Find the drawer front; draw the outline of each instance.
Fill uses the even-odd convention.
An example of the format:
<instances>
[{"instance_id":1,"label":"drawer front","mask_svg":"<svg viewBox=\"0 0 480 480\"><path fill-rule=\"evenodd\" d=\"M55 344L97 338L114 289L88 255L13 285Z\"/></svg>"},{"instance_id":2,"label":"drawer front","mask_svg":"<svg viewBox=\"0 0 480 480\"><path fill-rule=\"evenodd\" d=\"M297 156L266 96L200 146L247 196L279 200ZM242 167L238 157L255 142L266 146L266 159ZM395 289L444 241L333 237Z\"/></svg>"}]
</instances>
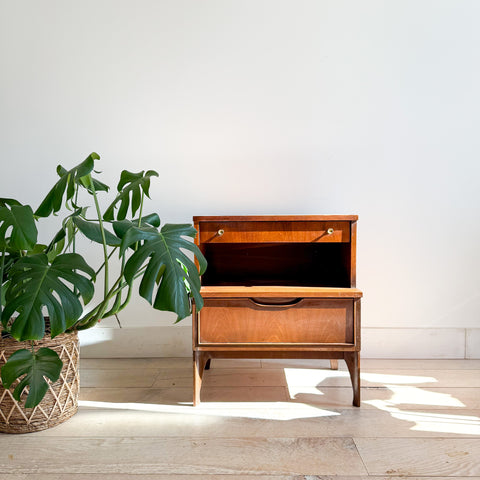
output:
<instances>
[{"instance_id":1,"label":"drawer front","mask_svg":"<svg viewBox=\"0 0 480 480\"><path fill-rule=\"evenodd\" d=\"M236 299L205 299L205 304L198 316L198 344L201 344L345 344L354 345L354 308L352 299L326 299L314 298L292 299L261 299L240 298ZM279 303L275 305L269 304L274 301Z\"/></svg>"},{"instance_id":2,"label":"drawer front","mask_svg":"<svg viewBox=\"0 0 480 480\"><path fill-rule=\"evenodd\" d=\"M253 243L316 242L328 242L343 243L350 242L350 222L344 221L312 221L308 222L296 221L235 221L233 222L203 222L199 223L200 237L200 243Z\"/></svg>"}]
</instances>

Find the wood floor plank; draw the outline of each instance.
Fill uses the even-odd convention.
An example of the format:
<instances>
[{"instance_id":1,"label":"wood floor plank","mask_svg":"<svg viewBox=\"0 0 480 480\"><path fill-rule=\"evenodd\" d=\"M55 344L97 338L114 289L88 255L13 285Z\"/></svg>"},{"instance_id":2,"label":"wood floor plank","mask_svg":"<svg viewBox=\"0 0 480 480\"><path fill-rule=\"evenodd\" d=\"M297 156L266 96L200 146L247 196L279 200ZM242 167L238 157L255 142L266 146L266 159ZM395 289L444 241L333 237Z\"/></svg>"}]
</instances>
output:
<instances>
[{"instance_id":1,"label":"wood floor plank","mask_svg":"<svg viewBox=\"0 0 480 480\"><path fill-rule=\"evenodd\" d=\"M180 387L170 388L80 388L80 399L101 402L121 403L130 402L174 405L178 404L187 405L192 405L193 390L192 387ZM261 386L255 387L216 387L212 386L201 390L202 405L207 406L209 402L215 402L217 406L219 402L225 402L227 407L230 402L287 402L288 399L285 387L265 387Z\"/></svg>"},{"instance_id":2,"label":"wood floor plank","mask_svg":"<svg viewBox=\"0 0 480 480\"><path fill-rule=\"evenodd\" d=\"M212 371L214 370L226 368L260 368L262 367L260 359L223 359L220 358L216 359L211 359L211 365Z\"/></svg>"},{"instance_id":3,"label":"wood floor plank","mask_svg":"<svg viewBox=\"0 0 480 480\"><path fill-rule=\"evenodd\" d=\"M146 474L104 474L94 473L92 474L68 474L68 480L257 480L261 478L263 480L294 480L317 479L322 477L313 476L270 475L263 475L260 477L256 475L219 475L191 474L193 475L161 474L152 475ZM10 474L2 475L2 480L66 480L64 474L52 474ZM350 477L344 477L349 480L361 480L368 479L368 477Z\"/></svg>"},{"instance_id":4,"label":"wood floor plank","mask_svg":"<svg viewBox=\"0 0 480 480\"><path fill-rule=\"evenodd\" d=\"M413 476L417 475L460 476L480 476L480 439L451 439L439 438L431 439L417 438L413 439L397 438L384 439L374 438L355 438L355 444L370 475L382 475Z\"/></svg>"},{"instance_id":5,"label":"wood floor plank","mask_svg":"<svg viewBox=\"0 0 480 480\"><path fill-rule=\"evenodd\" d=\"M300 437L372 437L372 430L377 437L425 437L434 438L438 436L456 438L480 437L480 411L464 411L453 414L449 411L407 411L401 410L385 411L369 409L331 409L298 405L291 408L279 407L275 404L265 404L259 403L248 407L237 404L229 408L202 408L202 403L199 407L137 404L120 405L118 409L82 406L78 414L67 422L53 429L38 432L35 436L98 437L128 437L132 436L161 437L181 436L191 438L209 436L217 438L240 437L257 437L280 438L289 436Z\"/></svg>"},{"instance_id":6,"label":"wood floor plank","mask_svg":"<svg viewBox=\"0 0 480 480\"><path fill-rule=\"evenodd\" d=\"M383 370L375 371L371 369L362 368L361 379L362 386L367 387L374 387L390 385L408 385L420 387L437 387L480 388L480 371L476 370ZM290 368L284 370L286 382L288 386L350 386L350 377L347 371L342 370L334 371L326 369L312 369Z\"/></svg>"},{"instance_id":7,"label":"wood floor plank","mask_svg":"<svg viewBox=\"0 0 480 480\"><path fill-rule=\"evenodd\" d=\"M382 370L376 371L373 369L363 369L363 374L362 381L365 386L386 385L412 385L420 387L480 388L480 370L469 369L461 370L431 370L423 369L414 371L406 369L390 370Z\"/></svg>"},{"instance_id":8,"label":"wood floor plank","mask_svg":"<svg viewBox=\"0 0 480 480\"><path fill-rule=\"evenodd\" d=\"M209 402L217 404L224 401L227 405L231 402L287 402L288 400L287 392L285 387L269 386L240 386L236 387L214 386L206 386L204 390L201 393L201 399L204 405L208 405Z\"/></svg>"},{"instance_id":9,"label":"wood floor plank","mask_svg":"<svg viewBox=\"0 0 480 480\"><path fill-rule=\"evenodd\" d=\"M370 359L362 359L362 367L368 369L373 369L380 370L384 369L401 370L406 370L411 369L419 371L424 370L468 370L473 369L480 370L480 359Z\"/></svg>"},{"instance_id":10,"label":"wood floor plank","mask_svg":"<svg viewBox=\"0 0 480 480\"><path fill-rule=\"evenodd\" d=\"M80 369L132 369L136 369L153 368L155 369L188 368L192 366L192 357L159 357L137 358L85 358L80 355Z\"/></svg>"},{"instance_id":11,"label":"wood floor plank","mask_svg":"<svg viewBox=\"0 0 480 480\"><path fill-rule=\"evenodd\" d=\"M261 478L263 480L293 480L318 479L322 477L312 476L272 475L262 475L261 477L256 475L204 475L206 474L196 475L158 474L154 475L120 474L69 474L67 480L257 480ZM2 480L66 480L64 474L8 474L1 476ZM368 479L368 477L350 477L344 477L349 480L361 480Z\"/></svg>"},{"instance_id":12,"label":"wood floor plank","mask_svg":"<svg viewBox=\"0 0 480 480\"><path fill-rule=\"evenodd\" d=\"M352 387L301 387L288 389L284 387L225 387L203 386L202 391L202 400L204 408L214 401L214 408L223 408L218 402L225 402L228 409L231 402L287 402L313 405L323 408L357 408L352 406ZM385 388L361 388L362 409L378 408L378 403L386 402L390 405L412 410L420 408L437 409L441 410L450 408L454 411L480 409L480 388L424 388L404 386ZM156 388L90 388L83 386L80 390L80 399L85 400L119 403L128 402L135 402L159 404L192 404L192 387Z\"/></svg>"},{"instance_id":13,"label":"wood floor plank","mask_svg":"<svg viewBox=\"0 0 480 480\"><path fill-rule=\"evenodd\" d=\"M244 368L227 368L224 364L223 368L214 368L205 372L204 384L210 386L286 386L337 387L350 386L350 378L347 371L341 369L334 371L327 368L263 368L252 367ZM165 387L173 385L186 386L192 383L192 367L166 368L139 367L123 368L113 368L111 363L108 368L80 368L82 386L89 387L100 385L107 387ZM396 370L380 369L376 370L363 367L361 375L362 387L376 387L390 385L408 385L420 387L480 388L480 370L471 369L457 370L426 370L400 369Z\"/></svg>"},{"instance_id":14,"label":"wood floor plank","mask_svg":"<svg viewBox=\"0 0 480 480\"><path fill-rule=\"evenodd\" d=\"M235 475L215 475L195 474L191 475L163 474L156 475L128 474L95 474L68 474L68 480L260 480L362 480L446 480L447 477L436 477L424 476L420 477L390 476L370 476L366 475L358 476L304 475ZM65 480L64 474L7 474L2 476L2 480ZM453 477L457 480L478 480L480 477Z\"/></svg>"},{"instance_id":15,"label":"wood floor plank","mask_svg":"<svg viewBox=\"0 0 480 480\"><path fill-rule=\"evenodd\" d=\"M120 474L134 473L145 474L208 474L229 475L236 474L275 475L363 475L367 474L352 438L256 438L214 438L192 439L181 437L149 437L101 438L43 437L41 442L34 436L22 437L0 436L0 471L4 474L10 473L63 474L77 473Z\"/></svg>"},{"instance_id":16,"label":"wood floor plank","mask_svg":"<svg viewBox=\"0 0 480 480\"><path fill-rule=\"evenodd\" d=\"M452 477L424 476L394 476L390 475L384 476L375 476L371 475L365 476L337 476L311 475L313 476L308 475L306 476L296 476L291 480L447 480L448 478L452 479ZM480 479L480 477L475 476L461 477L455 476L453 480L476 480ZM254 480L254 477L249 477L253 480Z\"/></svg>"},{"instance_id":17,"label":"wood floor plank","mask_svg":"<svg viewBox=\"0 0 480 480\"><path fill-rule=\"evenodd\" d=\"M165 475L161 474L157 475L115 474L101 474L96 473L92 474L68 474L68 480L257 480L261 478L263 480L302 480L319 479L323 477L315 476L307 476L273 475L262 475L261 477L256 475L207 475L203 474L199 475L179 475L175 474L169 475ZM2 480L66 480L64 474L8 474L1 476ZM368 477L344 477L348 480L361 480L368 479ZM430 480L425 478L422 480Z\"/></svg>"},{"instance_id":18,"label":"wood floor plank","mask_svg":"<svg viewBox=\"0 0 480 480\"><path fill-rule=\"evenodd\" d=\"M283 385L294 386L351 386L351 381L347 370L300 368L268 369L246 368L229 368L217 369L213 368L205 373L204 380L205 385L228 386L247 386L264 385L279 386ZM390 385L410 385L420 387L437 387L480 388L480 370L467 369L463 370L415 370L411 369L401 370L378 370L362 368L361 378L362 386L367 387L376 387Z\"/></svg>"},{"instance_id":19,"label":"wood floor plank","mask_svg":"<svg viewBox=\"0 0 480 480\"><path fill-rule=\"evenodd\" d=\"M217 369L213 368L205 372L203 380L203 385L208 386L236 387L241 386L286 386L286 378L284 372L279 370L267 370L259 368L236 369L226 368Z\"/></svg>"},{"instance_id":20,"label":"wood floor plank","mask_svg":"<svg viewBox=\"0 0 480 480\"><path fill-rule=\"evenodd\" d=\"M260 480L362 480L446 480L447 477L413 476L369 476L365 475L359 476L303 475L235 475L211 475L199 474L187 475L165 474L154 475L130 474L68 474L68 480ZM65 480L64 474L7 474L2 476L2 480ZM456 475L455 480L478 480L480 477L457 477Z\"/></svg>"},{"instance_id":21,"label":"wood floor plank","mask_svg":"<svg viewBox=\"0 0 480 480\"><path fill-rule=\"evenodd\" d=\"M438 409L452 408L454 410L465 409L480 409L480 388L422 388L414 386L392 386L388 388L361 388L361 408L378 408L378 403L386 403L411 409L421 408ZM333 406L345 408L350 404L352 395L351 387L290 387L288 390L290 401L322 406Z\"/></svg>"},{"instance_id":22,"label":"wood floor plank","mask_svg":"<svg viewBox=\"0 0 480 480\"><path fill-rule=\"evenodd\" d=\"M305 476L296 476L291 480L445 480L454 478L454 480L476 480L480 479L480 477L476 476L461 477L455 476L456 477L420 476L397 476L391 475L383 476L375 476L371 475L365 476L335 476L313 475L309 475ZM251 480L254 480L254 477L250 477Z\"/></svg>"},{"instance_id":23,"label":"wood floor plank","mask_svg":"<svg viewBox=\"0 0 480 480\"><path fill-rule=\"evenodd\" d=\"M328 362L313 369L301 360L214 361L205 378L200 407L192 407L191 358L174 359L86 359L81 368L81 407L78 415L56 428L24 436L0 435L0 480L102 480L287 480L434 480L480 478L480 361L462 360L374 360L362 362L362 408L353 408L351 387L346 370L330 371Z\"/></svg>"},{"instance_id":24,"label":"wood floor plank","mask_svg":"<svg viewBox=\"0 0 480 480\"><path fill-rule=\"evenodd\" d=\"M158 372L153 383L152 388L179 387L191 387L193 382L192 366L191 365L187 368L183 368L161 369Z\"/></svg>"},{"instance_id":25,"label":"wood floor plank","mask_svg":"<svg viewBox=\"0 0 480 480\"><path fill-rule=\"evenodd\" d=\"M369 370L415 370L419 371L424 370L480 370L480 359L374 359L362 358L361 363L362 369ZM262 368L321 368L330 369L330 364L329 360L306 359L262 359L261 364ZM348 370L344 361L339 361L339 369L344 370ZM232 362L239 362L239 360L235 360Z\"/></svg>"},{"instance_id":26,"label":"wood floor plank","mask_svg":"<svg viewBox=\"0 0 480 480\"><path fill-rule=\"evenodd\" d=\"M160 369L183 368L192 368L192 356L189 357L161 357L139 358L85 358L81 357L80 364L80 368L109 369L131 369L156 368ZM215 369L222 368L261 368L261 359L213 359L211 364Z\"/></svg>"},{"instance_id":27,"label":"wood floor plank","mask_svg":"<svg viewBox=\"0 0 480 480\"><path fill-rule=\"evenodd\" d=\"M123 369L95 369L80 369L80 383L81 387L94 387L100 385L110 388L119 387L125 388L138 387L151 387L160 372L159 369L151 368L137 369L139 368Z\"/></svg>"}]
</instances>

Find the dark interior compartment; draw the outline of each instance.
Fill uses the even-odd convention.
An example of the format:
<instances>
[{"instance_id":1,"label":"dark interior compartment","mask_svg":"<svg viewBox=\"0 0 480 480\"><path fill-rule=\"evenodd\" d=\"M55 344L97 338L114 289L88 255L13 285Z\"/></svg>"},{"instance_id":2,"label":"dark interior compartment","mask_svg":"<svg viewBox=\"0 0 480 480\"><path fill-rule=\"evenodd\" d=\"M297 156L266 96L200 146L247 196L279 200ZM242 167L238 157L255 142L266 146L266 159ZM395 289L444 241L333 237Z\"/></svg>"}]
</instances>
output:
<instances>
[{"instance_id":1,"label":"dark interior compartment","mask_svg":"<svg viewBox=\"0 0 480 480\"><path fill-rule=\"evenodd\" d=\"M350 273L347 267L350 263L350 244L342 243L301 243L243 244L214 243L201 245L208 262L208 268L202 278L202 285L235 286L271 286L275 285L288 286L350 287Z\"/></svg>"}]
</instances>

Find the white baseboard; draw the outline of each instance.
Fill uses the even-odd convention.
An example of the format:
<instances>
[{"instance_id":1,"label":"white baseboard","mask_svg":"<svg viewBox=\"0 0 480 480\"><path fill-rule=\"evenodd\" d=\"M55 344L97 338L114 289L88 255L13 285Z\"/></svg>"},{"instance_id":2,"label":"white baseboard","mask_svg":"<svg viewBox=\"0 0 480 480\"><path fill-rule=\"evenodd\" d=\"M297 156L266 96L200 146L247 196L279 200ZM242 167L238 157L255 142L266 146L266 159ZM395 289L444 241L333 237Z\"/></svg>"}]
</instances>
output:
<instances>
[{"instance_id":1,"label":"white baseboard","mask_svg":"<svg viewBox=\"0 0 480 480\"><path fill-rule=\"evenodd\" d=\"M421 359L437 359L441 358L456 359L462 359L466 357L465 346L465 329L449 328L438 329L428 328L363 328L362 333L362 356L366 358L389 358L406 359L410 358Z\"/></svg>"},{"instance_id":2,"label":"white baseboard","mask_svg":"<svg viewBox=\"0 0 480 480\"><path fill-rule=\"evenodd\" d=\"M480 358L480 329L450 328L374 328L364 327L362 331L362 358L391 358L444 359ZM192 353L191 326L159 326L157 327L125 328L104 328L100 327L80 332L81 352L83 358L149 357L189 357Z\"/></svg>"},{"instance_id":3,"label":"white baseboard","mask_svg":"<svg viewBox=\"0 0 480 480\"><path fill-rule=\"evenodd\" d=\"M186 357L192 355L192 326L159 326L157 327L123 328L94 328L80 332L81 357L86 358L114 358L131 357L135 358L148 357Z\"/></svg>"},{"instance_id":4,"label":"white baseboard","mask_svg":"<svg viewBox=\"0 0 480 480\"><path fill-rule=\"evenodd\" d=\"M471 328L466 330L466 358L476 359L480 358L480 328Z\"/></svg>"}]
</instances>

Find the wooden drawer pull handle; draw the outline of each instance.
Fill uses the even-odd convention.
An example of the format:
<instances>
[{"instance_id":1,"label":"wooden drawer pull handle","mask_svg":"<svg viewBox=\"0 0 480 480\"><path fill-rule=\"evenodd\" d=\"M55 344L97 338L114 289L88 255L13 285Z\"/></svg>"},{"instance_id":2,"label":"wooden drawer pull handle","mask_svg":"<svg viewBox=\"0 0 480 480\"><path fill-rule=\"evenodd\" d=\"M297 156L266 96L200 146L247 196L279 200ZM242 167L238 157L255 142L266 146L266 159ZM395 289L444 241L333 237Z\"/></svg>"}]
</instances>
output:
<instances>
[{"instance_id":1,"label":"wooden drawer pull handle","mask_svg":"<svg viewBox=\"0 0 480 480\"><path fill-rule=\"evenodd\" d=\"M268 303L260 302L252 298L249 298L250 301L257 306L262 307L269 307L280 308L291 307L299 304L303 299L304 298L297 298L291 301L290 301L283 303Z\"/></svg>"}]
</instances>

